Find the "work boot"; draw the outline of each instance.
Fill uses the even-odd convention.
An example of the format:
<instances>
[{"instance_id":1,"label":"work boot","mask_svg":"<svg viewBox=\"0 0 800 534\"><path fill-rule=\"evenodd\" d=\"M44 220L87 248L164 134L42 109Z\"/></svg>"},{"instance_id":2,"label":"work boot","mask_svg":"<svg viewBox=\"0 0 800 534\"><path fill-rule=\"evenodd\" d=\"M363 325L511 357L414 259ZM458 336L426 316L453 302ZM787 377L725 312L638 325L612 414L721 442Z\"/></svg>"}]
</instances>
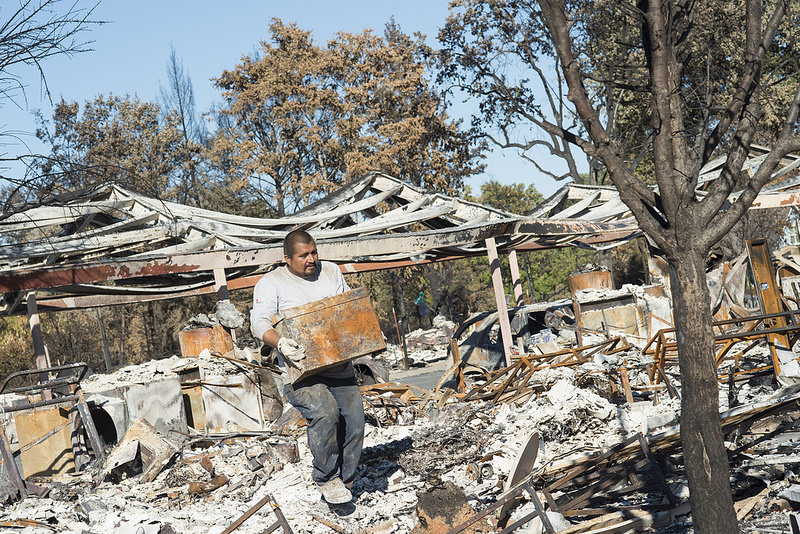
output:
<instances>
[{"instance_id":1,"label":"work boot","mask_svg":"<svg viewBox=\"0 0 800 534\"><path fill-rule=\"evenodd\" d=\"M352 501L352 495L340 478L335 478L325 483L318 486L325 501L330 504L344 504Z\"/></svg>"}]
</instances>

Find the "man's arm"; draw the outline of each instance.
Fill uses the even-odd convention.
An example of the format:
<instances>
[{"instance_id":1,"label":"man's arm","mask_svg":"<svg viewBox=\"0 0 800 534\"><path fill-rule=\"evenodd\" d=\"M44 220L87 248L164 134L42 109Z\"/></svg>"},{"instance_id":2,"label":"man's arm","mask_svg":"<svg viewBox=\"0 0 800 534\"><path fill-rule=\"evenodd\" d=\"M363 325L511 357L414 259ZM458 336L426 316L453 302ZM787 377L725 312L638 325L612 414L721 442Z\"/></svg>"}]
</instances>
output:
<instances>
[{"instance_id":1,"label":"man's arm","mask_svg":"<svg viewBox=\"0 0 800 534\"><path fill-rule=\"evenodd\" d=\"M280 337L276 331L272 327L263 334L261 339L270 347L277 348Z\"/></svg>"},{"instance_id":2,"label":"man's arm","mask_svg":"<svg viewBox=\"0 0 800 534\"><path fill-rule=\"evenodd\" d=\"M251 332L256 339L261 339L267 344L272 347L276 347L279 337L269 318L278 311L277 296L277 289L267 278L263 278L255 285L253 296L253 305L250 316Z\"/></svg>"},{"instance_id":3,"label":"man's arm","mask_svg":"<svg viewBox=\"0 0 800 534\"><path fill-rule=\"evenodd\" d=\"M294 362L301 361L305 355L305 349L297 342L288 338L283 338L276 332L270 319L278 310L278 290L271 279L262 278L254 287L253 306L251 313L251 333L270 347L277 348L280 353Z\"/></svg>"},{"instance_id":4,"label":"man's arm","mask_svg":"<svg viewBox=\"0 0 800 534\"><path fill-rule=\"evenodd\" d=\"M351 288L349 287L339 266L331 262L328 264L331 268L330 279L331 283L335 284L335 289L334 294L338 294L350 291Z\"/></svg>"}]
</instances>

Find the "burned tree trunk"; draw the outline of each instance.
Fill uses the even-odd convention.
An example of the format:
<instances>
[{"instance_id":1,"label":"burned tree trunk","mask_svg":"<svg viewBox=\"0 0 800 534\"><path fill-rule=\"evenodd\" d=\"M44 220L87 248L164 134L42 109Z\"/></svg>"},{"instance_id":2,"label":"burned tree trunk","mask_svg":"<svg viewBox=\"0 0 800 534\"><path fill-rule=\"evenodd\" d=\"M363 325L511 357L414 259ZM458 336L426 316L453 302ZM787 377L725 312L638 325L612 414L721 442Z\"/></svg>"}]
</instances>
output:
<instances>
[{"instance_id":1,"label":"burned tree trunk","mask_svg":"<svg viewBox=\"0 0 800 534\"><path fill-rule=\"evenodd\" d=\"M671 285L682 386L681 409L681 433L684 451L685 469L689 484L693 518L698 519L704 534L726 534L739 531L730 491L718 491L729 486L729 465L720 424L719 409L719 389L714 358L714 345L709 291L706 283L705 258L700 250L686 251L685 257L670 262Z\"/></svg>"}]
</instances>

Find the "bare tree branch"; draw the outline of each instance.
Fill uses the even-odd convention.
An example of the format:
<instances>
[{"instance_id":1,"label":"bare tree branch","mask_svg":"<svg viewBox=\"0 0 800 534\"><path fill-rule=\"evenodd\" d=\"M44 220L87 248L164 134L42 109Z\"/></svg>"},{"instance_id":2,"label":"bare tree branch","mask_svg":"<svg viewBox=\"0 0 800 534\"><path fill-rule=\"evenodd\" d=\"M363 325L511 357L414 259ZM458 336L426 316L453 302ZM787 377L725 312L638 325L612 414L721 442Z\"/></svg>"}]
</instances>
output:
<instances>
[{"instance_id":1,"label":"bare tree branch","mask_svg":"<svg viewBox=\"0 0 800 534\"><path fill-rule=\"evenodd\" d=\"M59 55L71 55L92 50L89 45L94 41L80 39L82 33L86 31L91 24L104 24L104 21L91 20L91 16L97 4L89 8L80 8L78 0L68 5L65 12L61 12L60 5L63 0L24 0L16 11L0 24L0 92L5 98L15 101L15 95L18 90L24 95L24 87L19 80L19 74L12 72L12 67L19 66L32 67L37 70L45 88L46 97L51 98L42 62L47 58Z\"/></svg>"}]
</instances>

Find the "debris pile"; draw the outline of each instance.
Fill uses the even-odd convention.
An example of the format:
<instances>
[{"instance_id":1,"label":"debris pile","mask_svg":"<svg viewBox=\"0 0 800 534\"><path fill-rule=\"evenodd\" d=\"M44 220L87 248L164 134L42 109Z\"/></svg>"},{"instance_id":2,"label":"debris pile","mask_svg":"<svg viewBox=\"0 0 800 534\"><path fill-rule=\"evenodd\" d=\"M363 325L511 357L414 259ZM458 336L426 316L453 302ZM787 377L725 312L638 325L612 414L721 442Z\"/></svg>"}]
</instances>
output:
<instances>
[{"instance_id":1,"label":"debris pile","mask_svg":"<svg viewBox=\"0 0 800 534\"><path fill-rule=\"evenodd\" d=\"M77 394L12 413L29 397L18 392L6 395L2 438L8 447L0 476L6 506L0 514L0 529L17 528L25 532L124 533L255 533L275 531L311 533L533 532L595 533L633 531L674 534L692 531L679 421L681 383L669 315L657 290L629 287L622 290L579 291L574 317L561 304L515 309L515 351L506 366L486 338L457 330L454 324L436 317L433 329L414 332L406 338L409 359L438 376L435 388L414 385L421 376L405 373L402 347L391 346L379 357L393 369L387 382L361 385L367 418L364 447L350 506L325 505L311 477L311 463L302 416L280 399L281 379L269 366L260 364L251 352L202 350L197 356L177 356L78 380ZM754 327L762 318L753 315L715 322L722 427L727 439L736 508L744 532L767 531L790 532L791 510L800 505L800 385L780 386L776 381L776 361L767 333ZM72 437L45 455L40 448L63 429ZM37 435L29 436L24 416L46 428ZM75 455L74 465L54 467L56 458ZM491 315L485 315L474 330L494 328ZM482 352L471 351L470 342L481 343ZM224 330L222 323L200 325Z\"/></svg>"},{"instance_id":2,"label":"debris pile","mask_svg":"<svg viewBox=\"0 0 800 534\"><path fill-rule=\"evenodd\" d=\"M534 492L521 492L502 520L506 526L524 520L525 529L538 514L536 506L548 508L547 522L574 530L575 524L598 525L600 516L607 522L631 521L642 528L674 528L687 520L686 490L680 455L678 418L679 402L662 389L660 393L630 385L639 400L632 402L602 384L614 382L621 389L619 358L611 358L609 347L583 362L545 367L531 373L532 395L509 400L481 398L475 391L497 392L498 386L487 388L475 385L461 393L448 389L419 391L402 399L386 385L364 386L368 417L364 454L354 488L355 502L352 510L332 509L321 501L310 475L310 458L302 425L266 424L264 429L221 433L163 433L136 419L102 465L93 464L81 473L66 473L40 483L49 487L49 495L10 503L0 515L0 525L25 525L29 532L222 532L260 502L270 502L239 523L236 532L261 532L277 523L277 509L294 532L425 532L437 525L448 530L478 516L516 487L508 484L520 467L519 453L537 439L537 448L521 480ZM797 424L800 394L783 389L778 397L760 401L771 389L766 380L735 389L736 407L722 415L727 432L739 428L733 439L737 493L748 496L750 518L777 521L767 507L797 498L797 476L792 467L800 464L795 435L780 435L782 430ZM176 357L86 380L87 392L177 372L198 362ZM238 372L235 362L210 357L199 364L219 376ZM499 532L495 509L468 527L474 532ZM380 415L380 401L396 400L394 416ZM638 514L621 514L619 507L636 508ZM605 375L604 380L586 379L594 375ZM729 397L723 386L721 400ZM678 388L677 375L670 378Z\"/></svg>"},{"instance_id":3,"label":"debris pile","mask_svg":"<svg viewBox=\"0 0 800 534\"><path fill-rule=\"evenodd\" d=\"M442 316L438 315L432 319L432 329L417 329L405 335L404 339L406 355L406 365L410 367L426 366L446 359L448 355L449 344L458 325ZM404 350L402 345L387 344L387 350L379 355L378 358L394 369L400 369L404 367Z\"/></svg>"},{"instance_id":4,"label":"debris pile","mask_svg":"<svg viewBox=\"0 0 800 534\"><path fill-rule=\"evenodd\" d=\"M419 351L435 351L444 347L446 348L456 329L457 325L453 322L448 320L442 316L435 316L432 321L433 327L425 330L419 329L409 333L406 337L406 342L408 350L416 352Z\"/></svg>"}]
</instances>

